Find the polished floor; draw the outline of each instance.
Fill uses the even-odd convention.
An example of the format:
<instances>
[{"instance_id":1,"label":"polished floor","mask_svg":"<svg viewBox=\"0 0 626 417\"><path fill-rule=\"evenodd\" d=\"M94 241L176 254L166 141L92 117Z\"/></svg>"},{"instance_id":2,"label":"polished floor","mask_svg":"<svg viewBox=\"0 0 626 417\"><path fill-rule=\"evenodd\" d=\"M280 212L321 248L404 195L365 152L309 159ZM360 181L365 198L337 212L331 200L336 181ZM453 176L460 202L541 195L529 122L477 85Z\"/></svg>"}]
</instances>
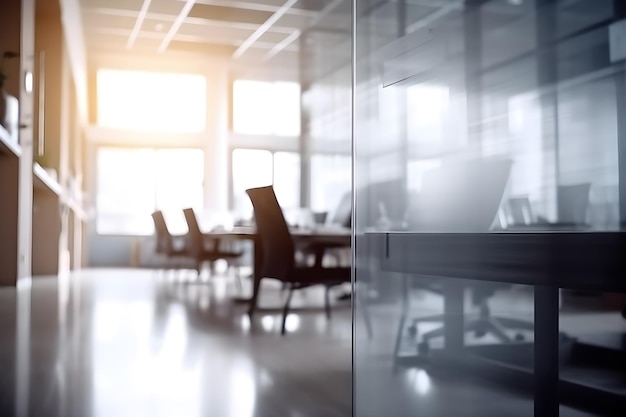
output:
<instances>
[{"instance_id":1,"label":"polished floor","mask_svg":"<svg viewBox=\"0 0 626 417\"><path fill-rule=\"evenodd\" d=\"M279 331L282 294L280 286L270 283L263 289L258 316L251 323L246 316L246 306L233 300L250 290L246 281L241 291L232 277L221 275L199 281L193 273L163 274L148 270L86 270L54 278L37 278L21 289L0 289L0 367L0 416L90 416L325 417L347 417L353 414L352 364L352 317L349 302L335 302L331 321L323 315L323 291L312 288L293 297L294 312L287 321L288 334L283 338ZM398 319L397 305L372 305L374 337L368 338L357 314L356 343L360 346L354 359L358 379L354 387L355 413L359 416L532 416L532 400L489 384L443 372L412 368L393 373L390 367ZM576 417L590 415L564 408L561 415ZM424 305L436 305L422 300Z\"/></svg>"},{"instance_id":2,"label":"polished floor","mask_svg":"<svg viewBox=\"0 0 626 417\"><path fill-rule=\"evenodd\" d=\"M277 416L313 416L342 417L351 415L351 324L349 304L335 308L330 323L323 314L321 296L314 289L294 298L294 307L304 307L304 313L289 316L287 337L279 335L279 313L269 308L260 312L252 324L245 314L246 306L231 301L239 293L231 278L216 277L209 282L188 282L194 276L164 276L148 270L93 270L62 277L34 279L30 288L0 290L0 305L3 311L2 378L2 415L63 416L129 416L205 416L228 417ZM280 306L280 288L269 284L261 300L261 307Z\"/></svg>"}]
</instances>

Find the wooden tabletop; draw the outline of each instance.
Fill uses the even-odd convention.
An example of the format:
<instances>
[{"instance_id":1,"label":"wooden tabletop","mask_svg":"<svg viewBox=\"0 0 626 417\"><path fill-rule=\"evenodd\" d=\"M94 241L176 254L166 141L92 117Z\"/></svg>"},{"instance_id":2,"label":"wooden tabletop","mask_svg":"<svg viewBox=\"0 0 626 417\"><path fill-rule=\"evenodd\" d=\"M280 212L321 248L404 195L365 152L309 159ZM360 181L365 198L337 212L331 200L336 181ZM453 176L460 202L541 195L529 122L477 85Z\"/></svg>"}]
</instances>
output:
<instances>
[{"instance_id":1,"label":"wooden tabletop","mask_svg":"<svg viewBox=\"0 0 626 417\"><path fill-rule=\"evenodd\" d=\"M302 229L294 229L290 230L293 239L297 242L307 243L334 244L344 246L350 246L352 234L350 229L342 228L321 227L312 230ZM208 237L229 239L254 240L257 236L255 227L247 226L239 226L229 230L211 231L203 234Z\"/></svg>"},{"instance_id":2,"label":"wooden tabletop","mask_svg":"<svg viewBox=\"0 0 626 417\"><path fill-rule=\"evenodd\" d=\"M363 239L368 248L369 256L380 260L380 267L384 270L412 274L551 287L612 292L626 292L626 232L560 232L500 232L478 233L413 233L409 232L373 233L357 236L357 241Z\"/></svg>"}]
</instances>

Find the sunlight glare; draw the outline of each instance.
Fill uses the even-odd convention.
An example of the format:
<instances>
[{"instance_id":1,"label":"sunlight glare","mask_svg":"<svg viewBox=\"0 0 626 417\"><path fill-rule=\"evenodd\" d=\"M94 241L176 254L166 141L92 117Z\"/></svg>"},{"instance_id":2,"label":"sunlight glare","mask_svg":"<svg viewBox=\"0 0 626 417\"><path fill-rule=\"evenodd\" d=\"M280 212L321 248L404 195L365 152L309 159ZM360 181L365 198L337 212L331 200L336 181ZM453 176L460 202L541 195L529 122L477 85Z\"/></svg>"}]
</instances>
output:
<instances>
[{"instance_id":1,"label":"sunlight glare","mask_svg":"<svg viewBox=\"0 0 626 417\"><path fill-rule=\"evenodd\" d=\"M206 108L206 80L204 76L193 74L186 74L100 69L97 73L98 126L132 130L159 131L198 132L205 130Z\"/></svg>"}]
</instances>

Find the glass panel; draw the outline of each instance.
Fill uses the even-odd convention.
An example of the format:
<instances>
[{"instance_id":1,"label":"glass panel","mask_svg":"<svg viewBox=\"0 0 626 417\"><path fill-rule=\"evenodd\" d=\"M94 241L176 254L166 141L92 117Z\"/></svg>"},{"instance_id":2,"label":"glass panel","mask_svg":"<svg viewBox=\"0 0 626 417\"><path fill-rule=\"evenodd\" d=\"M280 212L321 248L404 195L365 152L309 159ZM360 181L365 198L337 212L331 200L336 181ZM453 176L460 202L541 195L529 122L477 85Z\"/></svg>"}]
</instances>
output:
<instances>
[{"instance_id":1,"label":"glass panel","mask_svg":"<svg viewBox=\"0 0 626 417\"><path fill-rule=\"evenodd\" d=\"M137 149L99 148L97 155L97 167L98 171L97 182L97 232L104 234L151 234L153 230L153 224L150 215L154 210L155 204L155 161L153 149Z\"/></svg>"},{"instance_id":2,"label":"glass panel","mask_svg":"<svg viewBox=\"0 0 626 417\"><path fill-rule=\"evenodd\" d=\"M272 94L272 101L268 103L272 111L274 118L274 134L284 136L298 136L300 132L300 87L297 83L289 82L278 82L274 84Z\"/></svg>"},{"instance_id":3,"label":"glass panel","mask_svg":"<svg viewBox=\"0 0 626 417\"><path fill-rule=\"evenodd\" d=\"M167 225L172 234L181 234L187 232L187 227L182 210L189 207L193 208L198 212L202 212L203 206L204 151L200 149L161 149L156 151L156 209L162 210L167 218Z\"/></svg>"},{"instance_id":4,"label":"glass panel","mask_svg":"<svg viewBox=\"0 0 626 417\"><path fill-rule=\"evenodd\" d=\"M561 316L561 329L576 336L587 334L575 325L575 313L559 308L559 287L624 292L621 226L626 207L620 196L620 137L625 135L620 115L624 112L626 85L620 39L624 34L626 11L621 2L546 0L431 1L382 2L355 0L354 110L355 216L355 309L354 371L355 415L507 416L608 414L597 391L588 391L586 407L559 382L559 367L567 357L567 339L560 338L558 320ZM586 330L599 331L618 322L619 314L594 316ZM602 384L595 369L585 369L580 380ZM614 404L626 404L622 373L621 387ZM611 331L624 333L622 322ZM623 364L623 344L618 355Z\"/></svg>"},{"instance_id":5,"label":"glass panel","mask_svg":"<svg viewBox=\"0 0 626 417\"><path fill-rule=\"evenodd\" d=\"M351 190L351 157L348 155L332 155L316 154L311 156L311 209L315 212L323 212L330 213L334 211L344 195Z\"/></svg>"},{"instance_id":6,"label":"glass panel","mask_svg":"<svg viewBox=\"0 0 626 417\"><path fill-rule=\"evenodd\" d=\"M564 389L563 394L576 401L579 407L594 411L601 415L611 415L620 409L620 403L616 401L615 395L622 398L626 397L626 385L624 381L624 372L626 340L626 294L621 293L566 289L561 289L560 294L559 323L561 360L559 369L560 377L569 383ZM596 398L599 402L593 402L591 398Z\"/></svg>"},{"instance_id":7,"label":"glass panel","mask_svg":"<svg viewBox=\"0 0 626 417\"><path fill-rule=\"evenodd\" d=\"M532 384L534 305L533 289L529 286L508 286L472 280L457 280L402 274L384 271L384 267L369 275L372 280L358 282L362 294L357 300L354 359L355 415L360 417L388 415L407 416L412 415L443 416L533 416L533 400L523 389ZM516 369L510 374L501 370ZM373 272L371 265L366 271ZM371 333L366 329L369 322Z\"/></svg>"},{"instance_id":8,"label":"glass panel","mask_svg":"<svg viewBox=\"0 0 626 417\"><path fill-rule=\"evenodd\" d=\"M292 152L277 152L274 154L273 177L273 184L278 201L283 208L293 208L300 207L300 154Z\"/></svg>"},{"instance_id":9,"label":"glass panel","mask_svg":"<svg viewBox=\"0 0 626 417\"><path fill-rule=\"evenodd\" d=\"M177 234L186 232L187 228L182 212L183 208L192 207L202 211L203 205L203 194L204 155L202 149L160 149L108 148L98 148L97 231L103 234L120 234L145 235L153 233L153 224L150 215L156 208L164 212L170 232Z\"/></svg>"},{"instance_id":10,"label":"glass panel","mask_svg":"<svg viewBox=\"0 0 626 417\"><path fill-rule=\"evenodd\" d=\"M232 154L232 164L234 209L237 218L251 218L252 214L252 206L245 190L249 188L271 185L273 178L273 157L271 152L266 150L244 149L235 149Z\"/></svg>"},{"instance_id":11,"label":"glass panel","mask_svg":"<svg viewBox=\"0 0 626 417\"><path fill-rule=\"evenodd\" d=\"M265 135L296 136L300 134L300 88L297 83L289 82L273 82L246 80L235 80L233 87L233 129L235 133Z\"/></svg>"}]
</instances>

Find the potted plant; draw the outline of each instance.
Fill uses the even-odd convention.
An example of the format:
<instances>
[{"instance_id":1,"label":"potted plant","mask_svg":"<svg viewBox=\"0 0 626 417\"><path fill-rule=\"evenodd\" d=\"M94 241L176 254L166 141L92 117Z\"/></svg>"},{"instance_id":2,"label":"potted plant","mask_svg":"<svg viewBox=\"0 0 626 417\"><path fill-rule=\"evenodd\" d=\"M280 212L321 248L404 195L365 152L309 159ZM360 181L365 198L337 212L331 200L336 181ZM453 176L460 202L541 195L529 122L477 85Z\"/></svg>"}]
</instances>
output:
<instances>
[{"instance_id":1,"label":"potted plant","mask_svg":"<svg viewBox=\"0 0 626 417\"><path fill-rule=\"evenodd\" d=\"M5 51L0 58L0 125L5 128L15 143L17 142L18 128L18 112L19 108L18 99L6 92L4 85L5 81L8 77L7 71L5 65L6 60L19 57L19 53L9 51Z\"/></svg>"}]
</instances>

